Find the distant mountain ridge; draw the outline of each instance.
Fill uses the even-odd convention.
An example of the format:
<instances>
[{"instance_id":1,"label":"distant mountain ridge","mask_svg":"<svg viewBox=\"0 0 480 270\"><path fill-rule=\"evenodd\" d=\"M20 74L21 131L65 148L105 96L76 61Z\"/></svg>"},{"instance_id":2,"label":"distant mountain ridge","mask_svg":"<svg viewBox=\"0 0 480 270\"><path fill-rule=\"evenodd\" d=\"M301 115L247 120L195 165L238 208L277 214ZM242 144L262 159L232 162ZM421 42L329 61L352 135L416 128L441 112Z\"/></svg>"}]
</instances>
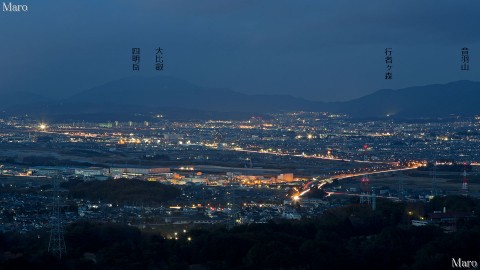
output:
<instances>
[{"instance_id":1,"label":"distant mountain ridge","mask_svg":"<svg viewBox=\"0 0 480 270\"><path fill-rule=\"evenodd\" d=\"M146 113L167 111L172 115L183 114L182 118L209 117L218 118L254 114L259 114L286 111L324 111L347 114L354 118L378 118L391 117L406 118L439 117L453 115L480 115L480 82L468 81L457 81L445 84L435 84L423 86L418 86L395 90L389 89L380 90L366 96L346 102L326 102L312 101L285 95L249 95L225 89L214 89L202 87L177 78L163 76L154 78L136 77L130 77L110 82L79 93L61 101L54 101L35 95L19 94L20 98L8 97L14 100L24 99L19 103L0 104L3 109L11 113L25 113L46 116L60 116L75 115L80 118L84 115L130 115L134 113Z\"/></svg>"},{"instance_id":2,"label":"distant mountain ridge","mask_svg":"<svg viewBox=\"0 0 480 270\"><path fill-rule=\"evenodd\" d=\"M66 102L79 102L119 104L125 104L153 108L174 107L223 112L274 112L280 109L289 110L296 110L303 106L313 109L318 102L315 102L289 96L279 95L249 95L225 89L213 89L201 87L176 78L163 76L154 78L134 77L119 80L102 85L83 92L72 97Z\"/></svg>"},{"instance_id":3,"label":"distant mountain ridge","mask_svg":"<svg viewBox=\"0 0 480 270\"><path fill-rule=\"evenodd\" d=\"M369 95L350 101L332 104L332 111L343 112L358 117L380 117L391 116L403 118L428 117L438 117L452 115L473 115L480 114L480 82L468 81L457 81L445 84L435 84L423 86L418 86L395 90L389 89L377 91Z\"/></svg>"}]
</instances>

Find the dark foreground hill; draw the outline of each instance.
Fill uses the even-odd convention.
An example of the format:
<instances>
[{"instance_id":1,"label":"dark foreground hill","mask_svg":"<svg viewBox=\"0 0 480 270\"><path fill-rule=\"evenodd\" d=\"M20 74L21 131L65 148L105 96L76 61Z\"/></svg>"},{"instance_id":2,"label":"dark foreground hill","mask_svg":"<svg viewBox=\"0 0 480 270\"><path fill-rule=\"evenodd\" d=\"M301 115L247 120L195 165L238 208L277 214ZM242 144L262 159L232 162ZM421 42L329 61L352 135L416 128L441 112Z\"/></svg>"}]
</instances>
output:
<instances>
[{"instance_id":1,"label":"dark foreground hill","mask_svg":"<svg viewBox=\"0 0 480 270\"><path fill-rule=\"evenodd\" d=\"M282 221L236 227L232 229L192 230L178 234L178 240L168 238L159 234L143 232L136 227L114 224L83 222L74 223L67 227L65 238L67 247L67 254L59 261L47 252L48 242L48 233L23 234L17 233L0 233L0 269L268 269L416 269L452 269L452 258L480 261L480 222L479 218L457 225L456 233L444 233L439 227L431 226L417 227L409 225L408 204L379 200L378 207L375 213L364 206L354 205L328 210L322 216L315 219L296 221ZM424 207L434 210L445 206L453 211L480 211L480 201L459 196L457 197L436 198Z\"/></svg>"}]
</instances>

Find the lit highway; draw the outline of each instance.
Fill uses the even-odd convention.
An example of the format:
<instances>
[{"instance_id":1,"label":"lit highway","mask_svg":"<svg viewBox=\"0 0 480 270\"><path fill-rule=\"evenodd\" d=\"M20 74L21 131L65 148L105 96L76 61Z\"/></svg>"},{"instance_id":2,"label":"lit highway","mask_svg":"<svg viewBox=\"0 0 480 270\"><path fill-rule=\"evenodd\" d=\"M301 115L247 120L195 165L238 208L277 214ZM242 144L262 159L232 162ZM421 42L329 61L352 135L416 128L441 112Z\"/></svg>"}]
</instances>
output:
<instances>
[{"instance_id":1,"label":"lit highway","mask_svg":"<svg viewBox=\"0 0 480 270\"><path fill-rule=\"evenodd\" d=\"M263 151L250 150L235 148L234 148L230 150L241 152L254 153L263 154L267 154L281 156L290 156L295 157L312 158L326 160L338 161L349 162L353 162L371 164L381 164L398 165L398 163L396 162L388 162L374 161L356 160L348 159L344 159L333 157L319 156L315 155L295 154L290 154L273 152Z\"/></svg>"},{"instance_id":2,"label":"lit highway","mask_svg":"<svg viewBox=\"0 0 480 270\"><path fill-rule=\"evenodd\" d=\"M309 184L304 187L304 190L299 193L292 196L293 199L296 200L300 199L303 195L310 191L310 187L315 184L317 183L318 187L320 188L326 184L331 183L335 180L339 180L356 177L362 176L379 174L388 173L411 170L417 169L419 167L410 167L406 168L401 168L378 171L363 173L349 174L345 174L339 175L335 177L331 177L323 179L315 179L309 183ZM329 196L332 194L340 194L349 195L345 193L329 192L328 195Z\"/></svg>"}]
</instances>

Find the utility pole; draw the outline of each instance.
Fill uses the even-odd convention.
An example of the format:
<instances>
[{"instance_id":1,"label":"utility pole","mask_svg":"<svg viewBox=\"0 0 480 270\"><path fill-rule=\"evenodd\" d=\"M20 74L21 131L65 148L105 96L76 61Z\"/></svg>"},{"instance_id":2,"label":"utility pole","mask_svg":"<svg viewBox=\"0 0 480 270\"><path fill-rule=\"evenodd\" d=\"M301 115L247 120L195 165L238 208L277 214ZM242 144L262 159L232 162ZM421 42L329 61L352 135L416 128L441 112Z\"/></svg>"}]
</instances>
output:
<instances>
[{"instance_id":1,"label":"utility pole","mask_svg":"<svg viewBox=\"0 0 480 270\"><path fill-rule=\"evenodd\" d=\"M64 206L62 196L61 198L60 192L65 191L60 189L59 184L60 176L58 175L53 178L52 201L51 208L52 206L51 221L51 230L48 251L58 258L61 259L62 256L66 254L66 247L64 237L64 229L62 207Z\"/></svg>"}]
</instances>

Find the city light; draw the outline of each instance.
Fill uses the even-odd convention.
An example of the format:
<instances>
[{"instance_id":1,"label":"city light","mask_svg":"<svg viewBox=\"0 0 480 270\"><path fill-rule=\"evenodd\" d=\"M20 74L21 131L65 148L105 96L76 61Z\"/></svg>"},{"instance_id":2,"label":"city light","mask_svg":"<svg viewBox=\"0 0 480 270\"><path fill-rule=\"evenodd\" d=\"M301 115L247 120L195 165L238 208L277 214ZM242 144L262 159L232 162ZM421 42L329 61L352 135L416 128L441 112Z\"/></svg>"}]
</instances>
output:
<instances>
[{"instance_id":1,"label":"city light","mask_svg":"<svg viewBox=\"0 0 480 270\"><path fill-rule=\"evenodd\" d=\"M39 124L38 128L42 131L44 131L49 127L44 123L40 123L42 124Z\"/></svg>"}]
</instances>

